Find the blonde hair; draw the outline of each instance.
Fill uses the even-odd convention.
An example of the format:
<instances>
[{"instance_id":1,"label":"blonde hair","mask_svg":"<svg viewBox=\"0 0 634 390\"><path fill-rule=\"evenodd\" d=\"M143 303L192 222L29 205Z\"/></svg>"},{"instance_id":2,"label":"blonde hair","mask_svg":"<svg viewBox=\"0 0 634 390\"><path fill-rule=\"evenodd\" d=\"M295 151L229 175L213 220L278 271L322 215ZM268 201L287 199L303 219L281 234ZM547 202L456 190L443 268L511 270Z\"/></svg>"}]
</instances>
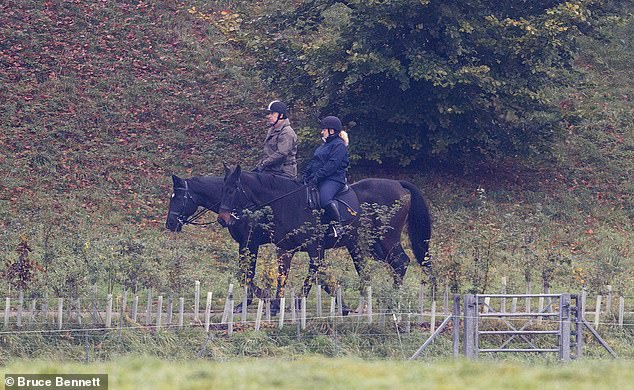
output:
<instances>
[{"instance_id":1,"label":"blonde hair","mask_svg":"<svg viewBox=\"0 0 634 390\"><path fill-rule=\"evenodd\" d=\"M339 133L339 137L343 140L346 147L349 145L349 137L347 132L343 130L342 129Z\"/></svg>"}]
</instances>

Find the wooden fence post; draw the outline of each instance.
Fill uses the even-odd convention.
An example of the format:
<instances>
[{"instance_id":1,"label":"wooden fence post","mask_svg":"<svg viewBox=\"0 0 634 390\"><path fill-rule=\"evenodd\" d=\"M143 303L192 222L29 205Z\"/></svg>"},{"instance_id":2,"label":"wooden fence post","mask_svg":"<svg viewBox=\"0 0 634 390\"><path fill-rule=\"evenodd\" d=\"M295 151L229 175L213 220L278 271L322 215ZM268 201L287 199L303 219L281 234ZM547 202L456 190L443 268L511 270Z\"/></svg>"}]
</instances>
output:
<instances>
[{"instance_id":1,"label":"wooden fence post","mask_svg":"<svg viewBox=\"0 0 634 390\"><path fill-rule=\"evenodd\" d=\"M122 314L126 312L127 306L127 297L128 293L127 288L124 288L122 292L121 303L121 307L120 311ZM122 318L119 318L120 322L122 321Z\"/></svg>"},{"instance_id":2,"label":"wooden fence post","mask_svg":"<svg viewBox=\"0 0 634 390\"><path fill-rule=\"evenodd\" d=\"M156 328L157 331L160 330L162 323L162 314L163 296L161 295L158 296L157 309Z\"/></svg>"},{"instance_id":3,"label":"wooden fence post","mask_svg":"<svg viewBox=\"0 0 634 390\"><path fill-rule=\"evenodd\" d=\"M460 332L460 294L453 294L453 303L452 312L453 316L452 321L452 354L454 358L457 358L459 354L460 338L459 336Z\"/></svg>"},{"instance_id":4,"label":"wooden fence post","mask_svg":"<svg viewBox=\"0 0 634 390\"><path fill-rule=\"evenodd\" d=\"M372 297L372 287L368 285L367 290L367 315L368 323L372 325L373 320L373 316Z\"/></svg>"},{"instance_id":5,"label":"wooden fence post","mask_svg":"<svg viewBox=\"0 0 634 390\"><path fill-rule=\"evenodd\" d=\"M10 297L6 297L5 300L4 322L4 327L7 328L9 324L10 308Z\"/></svg>"},{"instance_id":6,"label":"wooden fence post","mask_svg":"<svg viewBox=\"0 0 634 390\"><path fill-rule=\"evenodd\" d=\"M601 305L602 301L602 297L603 296L599 295L597 297L595 309L594 328L595 330L598 329L600 322Z\"/></svg>"},{"instance_id":7,"label":"wooden fence post","mask_svg":"<svg viewBox=\"0 0 634 390\"><path fill-rule=\"evenodd\" d=\"M210 320L211 314L212 296L212 292L208 292L207 294L207 298L205 312L205 332L209 331L211 319Z\"/></svg>"},{"instance_id":8,"label":"wooden fence post","mask_svg":"<svg viewBox=\"0 0 634 390\"><path fill-rule=\"evenodd\" d=\"M570 340L571 332L570 309L570 294L562 294L560 298L560 314L560 345L559 356L561 360L566 361L570 361Z\"/></svg>"},{"instance_id":9,"label":"wooden fence post","mask_svg":"<svg viewBox=\"0 0 634 390\"><path fill-rule=\"evenodd\" d=\"M625 301L623 296L620 296L619 299L619 306L618 323L620 328L623 329L624 319L624 305Z\"/></svg>"},{"instance_id":10,"label":"wooden fence post","mask_svg":"<svg viewBox=\"0 0 634 390\"><path fill-rule=\"evenodd\" d=\"M107 294L106 311L105 328L108 329L111 327L112 316L112 312L113 298L112 294Z\"/></svg>"},{"instance_id":11,"label":"wooden fence post","mask_svg":"<svg viewBox=\"0 0 634 390\"><path fill-rule=\"evenodd\" d=\"M316 288L316 296L317 302L316 313L317 317L321 318L322 316L322 296L321 285L317 283Z\"/></svg>"},{"instance_id":12,"label":"wooden fence post","mask_svg":"<svg viewBox=\"0 0 634 390\"><path fill-rule=\"evenodd\" d=\"M284 295L280 299L279 316L279 320L278 325L279 329L282 329L284 324L285 310L285 292Z\"/></svg>"},{"instance_id":13,"label":"wooden fence post","mask_svg":"<svg viewBox=\"0 0 634 390\"><path fill-rule=\"evenodd\" d=\"M229 285L227 294L226 298L222 317L221 321L221 325L227 323L228 313L229 310L233 311L233 307L229 308L229 296L233 296L233 287L234 287L233 283L230 283Z\"/></svg>"},{"instance_id":14,"label":"wooden fence post","mask_svg":"<svg viewBox=\"0 0 634 390\"><path fill-rule=\"evenodd\" d=\"M233 332L233 316L234 318L233 307L234 303L233 292L229 295L228 300L229 304L228 305L229 309L228 316L227 332L228 336L231 336Z\"/></svg>"},{"instance_id":15,"label":"wooden fence post","mask_svg":"<svg viewBox=\"0 0 634 390\"><path fill-rule=\"evenodd\" d=\"M138 306L139 298L138 293L137 295L136 292L133 300L132 317L132 321L135 323L137 323L138 311Z\"/></svg>"},{"instance_id":16,"label":"wooden fence post","mask_svg":"<svg viewBox=\"0 0 634 390\"><path fill-rule=\"evenodd\" d=\"M170 292L170 295L168 296L167 309L166 325L171 327L173 320L172 322L173 316L173 293Z\"/></svg>"},{"instance_id":17,"label":"wooden fence post","mask_svg":"<svg viewBox=\"0 0 634 390\"><path fill-rule=\"evenodd\" d=\"M146 310L146 318L145 323L146 327L151 325L152 307L152 287L148 288L148 294Z\"/></svg>"},{"instance_id":18,"label":"wooden fence post","mask_svg":"<svg viewBox=\"0 0 634 390\"><path fill-rule=\"evenodd\" d=\"M333 320L334 322L336 310L336 299L333 295L331 298L330 310L329 314L332 321Z\"/></svg>"},{"instance_id":19,"label":"wooden fence post","mask_svg":"<svg viewBox=\"0 0 634 390\"><path fill-rule=\"evenodd\" d=\"M301 328L302 330L306 329L306 297L304 296L302 296L301 301Z\"/></svg>"},{"instance_id":20,"label":"wooden fence post","mask_svg":"<svg viewBox=\"0 0 634 390\"><path fill-rule=\"evenodd\" d=\"M179 300L179 318L178 325L179 329L182 329L184 324L184 297L180 297Z\"/></svg>"},{"instance_id":21,"label":"wooden fence post","mask_svg":"<svg viewBox=\"0 0 634 390\"><path fill-rule=\"evenodd\" d=\"M584 306L585 304L585 289L581 294L577 295L577 306L575 324L576 355L575 356L576 359L580 359L583 354L583 343L584 345L583 335L584 321L583 317L585 310Z\"/></svg>"},{"instance_id":22,"label":"wooden fence post","mask_svg":"<svg viewBox=\"0 0 634 390\"><path fill-rule=\"evenodd\" d=\"M488 313L489 311L490 306L490 302L491 298L490 297L486 297L484 298L483 313Z\"/></svg>"},{"instance_id":23,"label":"wooden fence post","mask_svg":"<svg viewBox=\"0 0 634 390\"><path fill-rule=\"evenodd\" d=\"M466 294L464 297L464 345L464 354L466 358L475 358L475 333L476 309L475 296L472 294Z\"/></svg>"},{"instance_id":24,"label":"wooden fence post","mask_svg":"<svg viewBox=\"0 0 634 390\"><path fill-rule=\"evenodd\" d=\"M58 330L61 330L63 326L63 303L64 299L62 298L58 298Z\"/></svg>"},{"instance_id":25,"label":"wooden fence post","mask_svg":"<svg viewBox=\"0 0 634 390\"><path fill-rule=\"evenodd\" d=\"M256 331L260 330L261 321L263 308L263 301L262 299L258 299L258 306L256 315L255 328Z\"/></svg>"},{"instance_id":26,"label":"wooden fence post","mask_svg":"<svg viewBox=\"0 0 634 390\"><path fill-rule=\"evenodd\" d=\"M199 315L200 295L200 281L195 281L195 287L194 308L194 315L193 320L195 323L199 322Z\"/></svg>"}]
</instances>

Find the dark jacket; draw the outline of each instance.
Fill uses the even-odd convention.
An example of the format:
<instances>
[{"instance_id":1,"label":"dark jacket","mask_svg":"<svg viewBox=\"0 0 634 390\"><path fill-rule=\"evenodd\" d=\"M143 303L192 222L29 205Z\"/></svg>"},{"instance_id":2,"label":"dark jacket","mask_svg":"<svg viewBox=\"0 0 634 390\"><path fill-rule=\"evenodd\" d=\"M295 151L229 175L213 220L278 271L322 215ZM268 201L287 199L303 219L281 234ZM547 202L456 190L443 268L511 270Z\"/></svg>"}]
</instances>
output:
<instances>
[{"instance_id":1,"label":"dark jacket","mask_svg":"<svg viewBox=\"0 0 634 390\"><path fill-rule=\"evenodd\" d=\"M293 178L297 177L297 165L296 161L297 145L297 135L291 127L288 120L284 120L279 127L271 128L268 132L264 144L264 157L257 166L264 172L287 175Z\"/></svg>"},{"instance_id":2,"label":"dark jacket","mask_svg":"<svg viewBox=\"0 0 634 390\"><path fill-rule=\"evenodd\" d=\"M314 178L319 182L325 179L333 180L342 183L346 183L346 171L349 165L349 154L343 140L338 136L331 136L326 139L326 142L319 146L315 151L312 159L304 171L304 176Z\"/></svg>"}]
</instances>

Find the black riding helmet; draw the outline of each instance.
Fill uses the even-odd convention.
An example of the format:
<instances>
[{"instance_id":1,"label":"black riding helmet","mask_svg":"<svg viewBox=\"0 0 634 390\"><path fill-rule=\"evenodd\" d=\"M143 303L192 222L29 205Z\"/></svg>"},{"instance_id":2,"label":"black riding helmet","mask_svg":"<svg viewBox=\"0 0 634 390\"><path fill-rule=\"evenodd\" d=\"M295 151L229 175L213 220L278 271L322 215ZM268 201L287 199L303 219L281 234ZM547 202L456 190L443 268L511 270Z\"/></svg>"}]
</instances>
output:
<instances>
[{"instance_id":1,"label":"black riding helmet","mask_svg":"<svg viewBox=\"0 0 634 390\"><path fill-rule=\"evenodd\" d=\"M286 119L287 117L287 108L286 104L278 100L273 100L275 101L270 102L266 110L266 113L270 113L274 112L279 114L278 120L279 119Z\"/></svg>"},{"instance_id":2,"label":"black riding helmet","mask_svg":"<svg viewBox=\"0 0 634 390\"><path fill-rule=\"evenodd\" d=\"M334 133L339 133L342 129L342 123L338 117L334 116L327 116L325 117L319 121L320 127L322 129L332 129L336 132Z\"/></svg>"}]
</instances>

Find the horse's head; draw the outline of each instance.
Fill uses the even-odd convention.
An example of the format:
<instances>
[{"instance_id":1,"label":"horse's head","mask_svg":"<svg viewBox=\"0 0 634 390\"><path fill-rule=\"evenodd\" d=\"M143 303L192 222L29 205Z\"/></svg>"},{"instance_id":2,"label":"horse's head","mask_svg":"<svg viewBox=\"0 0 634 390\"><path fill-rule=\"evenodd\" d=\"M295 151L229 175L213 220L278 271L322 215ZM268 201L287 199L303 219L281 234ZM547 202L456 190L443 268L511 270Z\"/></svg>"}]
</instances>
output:
<instances>
[{"instance_id":1,"label":"horse's head","mask_svg":"<svg viewBox=\"0 0 634 390\"><path fill-rule=\"evenodd\" d=\"M234 212L240 207L238 198L240 193L245 191L241 186L240 178L241 176L241 169L239 164L233 171L225 164L225 175L219 212L218 214L217 221L224 227L232 226L237 221Z\"/></svg>"},{"instance_id":2,"label":"horse's head","mask_svg":"<svg viewBox=\"0 0 634 390\"><path fill-rule=\"evenodd\" d=\"M173 232L180 232L184 223L186 222L188 218L196 212L198 206L193 200L187 181L178 177L173 174L173 194L172 194L169 206L169 211L166 222L166 228Z\"/></svg>"}]
</instances>

